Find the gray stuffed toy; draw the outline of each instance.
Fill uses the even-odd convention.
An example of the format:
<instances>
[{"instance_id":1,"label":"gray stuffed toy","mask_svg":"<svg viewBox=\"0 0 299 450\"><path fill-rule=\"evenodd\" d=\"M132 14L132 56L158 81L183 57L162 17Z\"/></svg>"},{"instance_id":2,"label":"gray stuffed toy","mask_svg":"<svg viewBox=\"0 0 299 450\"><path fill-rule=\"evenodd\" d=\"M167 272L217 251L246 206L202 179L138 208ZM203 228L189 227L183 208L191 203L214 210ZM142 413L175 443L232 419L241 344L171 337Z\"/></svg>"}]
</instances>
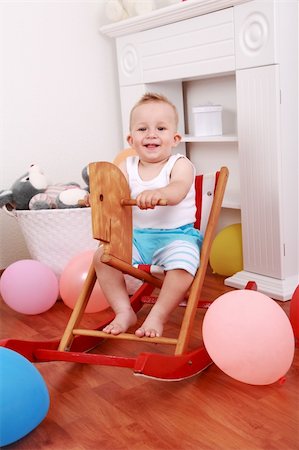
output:
<instances>
[{"instance_id":1,"label":"gray stuffed toy","mask_svg":"<svg viewBox=\"0 0 299 450\"><path fill-rule=\"evenodd\" d=\"M71 208L80 207L79 203L86 195L88 191L88 187L82 188L76 183L49 185L46 177L43 173L38 165L32 164L27 173L15 181L10 189L0 191L0 207L6 206L7 209L13 209L22 210L31 209L35 210L39 209L64 208ZM82 174L87 170L84 167Z\"/></svg>"}]
</instances>

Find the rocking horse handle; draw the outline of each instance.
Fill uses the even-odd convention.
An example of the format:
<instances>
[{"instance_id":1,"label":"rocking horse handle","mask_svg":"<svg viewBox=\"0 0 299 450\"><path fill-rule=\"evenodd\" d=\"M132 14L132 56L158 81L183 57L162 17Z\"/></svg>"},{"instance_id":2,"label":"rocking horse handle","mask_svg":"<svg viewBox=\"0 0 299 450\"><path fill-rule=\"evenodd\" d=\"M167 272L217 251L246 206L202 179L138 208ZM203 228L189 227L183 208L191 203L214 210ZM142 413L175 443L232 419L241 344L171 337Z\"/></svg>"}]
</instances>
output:
<instances>
[{"instance_id":1,"label":"rocking horse handle","mask_svg":"<svg viewBox=\"0 0 299 450\"><path fill-rule=\"evenodd\" d=\"M124 206L135 206L137 205L136 200L137 199L121 199L121 205ZM165 206L167 205L167 201L163 199L159 200L157 205L160 206ZM78 206L85 207L87 206L85 200L81 199L78 202ZM12 215L12 214L7 211L8 213L8 214Z\"/></svg>"},{"instance_id":2,"label":"rocking horse handle","mask_svg":"<svg viewBox=\"0 0 299 450\"><path fill-rule=\"evenodd\" d=\"M124 206L136 206L137 204L136 199L121 199L121 205ZM158 201L157 206L165 206L167 205L167 201L164 199L162 199Z\"/></svg>"}]
</instances>

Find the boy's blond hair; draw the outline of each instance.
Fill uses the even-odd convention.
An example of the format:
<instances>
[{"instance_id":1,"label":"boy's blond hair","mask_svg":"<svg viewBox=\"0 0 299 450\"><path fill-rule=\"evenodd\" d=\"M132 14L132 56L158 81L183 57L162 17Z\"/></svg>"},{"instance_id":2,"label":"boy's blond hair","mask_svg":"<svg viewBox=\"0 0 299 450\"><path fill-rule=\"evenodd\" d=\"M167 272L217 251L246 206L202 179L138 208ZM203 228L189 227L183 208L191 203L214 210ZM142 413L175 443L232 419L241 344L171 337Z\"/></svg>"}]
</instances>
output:
<instances>
[{"instance_id":1,"label":"boy's blond hair","mask_svg":"<svg viewBox=\"0 0 299 450\"><path fill-rule=\"evenodd\" d=\"M132 115L135 109L139 106L147 103L154 102L159 102L168 104L173 109L175 117L175 122L176 128L178 125L178 114L176 106L165 96L161 94L157 93L147 92L149 93L145 93L133 107L131 110L130 115L130 128L131 130L132 119Z\"/></svg>"}]
</instances>

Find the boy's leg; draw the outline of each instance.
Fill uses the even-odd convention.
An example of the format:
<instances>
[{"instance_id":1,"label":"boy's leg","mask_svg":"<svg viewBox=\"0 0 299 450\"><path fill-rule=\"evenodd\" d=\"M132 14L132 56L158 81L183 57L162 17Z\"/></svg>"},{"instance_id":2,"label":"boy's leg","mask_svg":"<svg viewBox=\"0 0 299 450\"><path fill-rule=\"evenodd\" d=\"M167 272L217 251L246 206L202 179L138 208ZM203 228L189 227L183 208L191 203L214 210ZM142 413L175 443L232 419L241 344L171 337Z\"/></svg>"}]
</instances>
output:
<instances>
[{"instance_id":1,"label":"boy's leg","mask_svg":"<svg viewBox=\"0 0 299 450\"><path fill-rule=\"evenodd\" d=\"M153 256L153 263L161 266L165 268L166 274L160 293L156 302L148 316L140 328L136 330L135 334L140 337L144 336L151 337L161 336L163 331L163 326L167 321L171 313L183 299L185 295L192 283L194 276L199 265L199 248L195 243L181 239L177 239L156 251Z\"/></svg>"},{"instance_id":2,"label":"boy's leg","mask_svg":"<svg viewBox=\"0 0 299 450\"><path fill-rule=\"evenodd\" d=\"M136 330L135 334L139 337L147 336L148 337L158 337L162 335L164 325L167 321L171 313L179 304L183 299L192 282L194 277L189 273L182 269L174 269L167 272L157 300L143 324Z\"/></svg>"},{"instance_id":3,"label":"boy's leg","mask_svg":"<svg viewBox=\"0 0 299 450\"><path fill-rule=\"evenodd\" d=\"M102 263L100 259L102 254L101 246L95 253L93 261L98 281L107 301L115 313L115 319L103 329L104 332L114 334L116 335L126 331L128 328L136 323L137 319L136 315L131 306L123 274L121 272L114 268Z\"/></svg>"}]
</instances>

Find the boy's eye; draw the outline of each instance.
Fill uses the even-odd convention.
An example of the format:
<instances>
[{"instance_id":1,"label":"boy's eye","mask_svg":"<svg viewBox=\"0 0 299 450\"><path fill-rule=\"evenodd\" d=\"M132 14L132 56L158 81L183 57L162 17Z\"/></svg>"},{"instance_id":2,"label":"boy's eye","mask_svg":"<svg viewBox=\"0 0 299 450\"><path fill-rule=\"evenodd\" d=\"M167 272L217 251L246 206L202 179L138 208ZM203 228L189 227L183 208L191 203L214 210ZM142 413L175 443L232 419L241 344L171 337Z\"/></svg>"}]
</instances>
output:
<instances>
[{"instance_id":1,"label":"boy's eye","mask_svg":"<svg viewBox=\"0 0 299 450\"><path fill-rule=\"evenodd\" d=\"M146 131L146 127L140 127L139 126L138 131L142 132Z\"/></svg>"},{"instance_id":2,"label":"boy's eye","mask_svg":"<svg viewBox=\"0 0 299 450\"><path fill-rule=\"evenodd\" d=\"M162 127L158 127L158 131L162 131L166 130L166 127L160 126Z\"/></svg>"}]
</instances>

